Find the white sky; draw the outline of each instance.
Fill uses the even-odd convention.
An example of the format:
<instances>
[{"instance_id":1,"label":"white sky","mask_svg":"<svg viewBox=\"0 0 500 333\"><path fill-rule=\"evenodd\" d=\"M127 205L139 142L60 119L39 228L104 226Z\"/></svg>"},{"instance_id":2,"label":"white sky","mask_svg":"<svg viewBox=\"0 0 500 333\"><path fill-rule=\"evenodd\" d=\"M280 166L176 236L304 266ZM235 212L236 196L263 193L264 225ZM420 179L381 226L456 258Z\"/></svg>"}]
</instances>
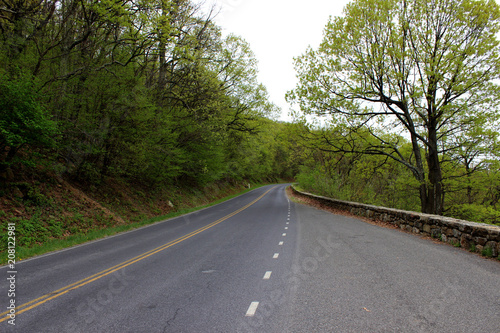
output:
<instances>
[{"instance_id":1,"label":"white sky","mask_svg":"<svg viewBox=\"0 0 500 333\"><path fill-rule=\"evenodd\" d=\"M222 27L224 36L231 33L241 37L248 42L258 61L259 81L267 87L270 96L270 100L282 109L282 120L291 120L288 116L289 106L284 97L286 92L294 88L297 82L293 65L293 58L303 54L309 45L316 49L322 39L323 29L327 23L329 16L340 16L344 7L348 0L310 0L306 1L290 0L206 0L206 5L214 4L222 10L215 19L216 24Z\"/></svg>"},{"instance_id":2,"label":"white sky","mask_svg":"<svg viewBox=\"0 0 500 333\"><path fill-rule=\"evenodd\" d=\"M343 14L343 8L350 0L257 0L197 0L204 2L207 7L213 4L221 10L215 21L223 30L224 36L231 33L241 37L248 42L258 61L259 81L267 87L270 96L270 100L282 109L281 120L292 120L288 115L290 107L284 97L287 91L295 88L297 81L293 64L293 58L302 55L309 45L316 49L323 38L323 29L326 25L330 16L339 16ZM495 1L500 4L500 0Z\"/></svg>"}]
</instances>

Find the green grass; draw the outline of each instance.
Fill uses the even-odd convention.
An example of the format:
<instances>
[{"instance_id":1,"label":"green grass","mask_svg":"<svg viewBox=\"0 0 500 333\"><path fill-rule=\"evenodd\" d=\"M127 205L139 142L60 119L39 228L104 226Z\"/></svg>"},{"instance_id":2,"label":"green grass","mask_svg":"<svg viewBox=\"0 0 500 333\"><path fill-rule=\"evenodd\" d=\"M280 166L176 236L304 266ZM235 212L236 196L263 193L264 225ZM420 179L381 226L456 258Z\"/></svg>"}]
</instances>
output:
<instances>
[{"instance_id":1,"label":"green grass","mask_svg":"<svg viewBox=\"0 0 500 333\"><path fill-rule=\"evenodd\" d=\"M42 242L29 246L16 246L16 261L20 261L35 256L51 252L60 250L91 241L107 237L165 220L180 216L218 204L250 191L265 185L256 185L249 189L246 189L241 192L231 195L202 206L187 208L164 215L142 220L138 222L133 222L122 225L89 231L85 233L77 233L64 238L55 238L47 239ZM7 252L3 250L0 254L0 265L7 264ZM78 212L74 215L78 216Z\"/></svg>"},{"instance_id":2,"label":"green grass","mask_svg":"<svg viewBox=\"0 0 500 333\"><path fill-rule=\"evenodd\" d=\"M491 247L484 247L481 254L486 257L493 257L493 251Z\"/></svg>"},{"instance_id":3,"label":"green grass","mask_svg":"<svg viewBox=\"0 0 500 333\"><path fill-rule=\"evenodd\" d=\"M471 252L476 252L476 248L475 244L471 244L469 250Z\"/></svg>"},{"instance_id":4,"label":"green grass","mask_svg":"<svg viewBox=\"0 0 500 333\"><path fill-rule=\"evenodd\" d=\"M294 186L292 187L298 191L302 192L306 192L305 189L300 186L300 184L296 183L295 183L291 186Z\"/></svg>"}]
</instances>

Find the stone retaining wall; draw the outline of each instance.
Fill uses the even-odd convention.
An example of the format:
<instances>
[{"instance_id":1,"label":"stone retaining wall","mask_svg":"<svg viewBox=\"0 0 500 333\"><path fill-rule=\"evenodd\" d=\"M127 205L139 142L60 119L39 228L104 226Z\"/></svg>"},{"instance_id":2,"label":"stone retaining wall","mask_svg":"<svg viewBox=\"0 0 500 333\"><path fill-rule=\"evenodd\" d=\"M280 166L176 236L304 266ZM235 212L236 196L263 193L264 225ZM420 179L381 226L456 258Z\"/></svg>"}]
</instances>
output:
<instances>
[{"instance_id":1,"label":"stone retaining wall","mask_svg":"<svg viewBox=\"0 0 500 333\"><path fill-rule=\"evenodd\" d=\"M421 213L369 205L353 202L338 200L326 197L318 196L310 193L298 191L292 186L294 192L313 198L330 207L349 212L356 215L393 224L404 230L418 234L426 235L443 241L449 244L486 255L496 257L500 255L500 227L491 225L473 222L435 215Z\"/></svg>"}]
</instances>

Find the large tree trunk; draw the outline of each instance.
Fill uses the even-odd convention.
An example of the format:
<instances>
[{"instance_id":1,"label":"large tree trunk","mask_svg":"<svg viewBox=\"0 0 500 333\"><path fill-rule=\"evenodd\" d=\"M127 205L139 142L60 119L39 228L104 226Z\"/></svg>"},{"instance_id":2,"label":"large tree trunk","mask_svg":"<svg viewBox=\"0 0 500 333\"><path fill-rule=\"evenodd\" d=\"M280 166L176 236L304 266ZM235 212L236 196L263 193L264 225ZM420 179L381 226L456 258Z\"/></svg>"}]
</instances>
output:
<instances>
[{"instance_id":1,"label":"large tree trunk","mask_svg":"<svg viewBox=\"0 0 500 333\"><path fill-rule=\"evenodd\" d=\"M428 172L426 178L426 171L424 167L424 162L417 136L413 132L411 136L412 144L412 148L415 160L415 169L412 170L415 178L419 183L419 194L421 206L421 211L424 213L441 215L443 211L443 204L442 206L443 197L442 176L437 145L437 135L435 127L429 128L429 135L428 152L426 158Z\"/></svg>"},{"instance_id":2,"label":"large tree trunk","mask_svg":"<svg viewBox=\"0 0 500 333\"><path fill-rule=\"evenodd\" d=\"M425 208L423 207L422 212L428 213L442 215L443 211L442 201L443 197L442 174L438 150L438 143L435 123L431 120L428 126L428 151L427 155L428 177L429 182L427 190L427 198Z\"/></svg>"},{"instance_id":3,"label":"large tree trunk","mask_svg":"<svg viewBox=\"0 0 500 333\"><path fill-rule=\"evenodd\" d=\"M411 169L415 178L419 183L419 194L421 209L422 213L436 214L434 200L434 187L428 183L424 166L424 161L420 144L416 130L406 105L402 109L407 115L408 126L410 130L413 154L415 161L413 170ZM427 163L429 167L429 158L427 158ZM437 157L437 150L435 150L436 154ZM439 163L437 165L439 169ZM436 206L441 206L440 204Z\"/></svg>"}]
</instances>

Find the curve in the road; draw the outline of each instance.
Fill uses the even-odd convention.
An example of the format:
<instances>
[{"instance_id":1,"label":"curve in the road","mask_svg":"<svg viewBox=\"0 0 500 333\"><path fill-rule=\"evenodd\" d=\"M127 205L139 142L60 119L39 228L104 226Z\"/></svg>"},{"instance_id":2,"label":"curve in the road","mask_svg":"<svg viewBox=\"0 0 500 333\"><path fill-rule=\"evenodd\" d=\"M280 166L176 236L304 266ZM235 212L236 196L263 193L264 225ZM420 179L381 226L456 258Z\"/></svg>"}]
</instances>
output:
<instances>
[{"instance_id":1,"label":"curve in the road","mask_svg":"<svg viewBox=\"0 0 500 333\"><path fill-rule=\"evenodd\" d=\"M275 187L273 187L248 204L233 212L211 223L192 232L167 243L128 260L85 278L50 293L44 295L33 300L16 307L16 315L21 314L47 302L90 283L106 276L144 259L162 251L205 231L230 218L250 207L261 199ZM0 314L0 323L10 319L9 311L6 311Z\"/></svg>"}]
</instances>

